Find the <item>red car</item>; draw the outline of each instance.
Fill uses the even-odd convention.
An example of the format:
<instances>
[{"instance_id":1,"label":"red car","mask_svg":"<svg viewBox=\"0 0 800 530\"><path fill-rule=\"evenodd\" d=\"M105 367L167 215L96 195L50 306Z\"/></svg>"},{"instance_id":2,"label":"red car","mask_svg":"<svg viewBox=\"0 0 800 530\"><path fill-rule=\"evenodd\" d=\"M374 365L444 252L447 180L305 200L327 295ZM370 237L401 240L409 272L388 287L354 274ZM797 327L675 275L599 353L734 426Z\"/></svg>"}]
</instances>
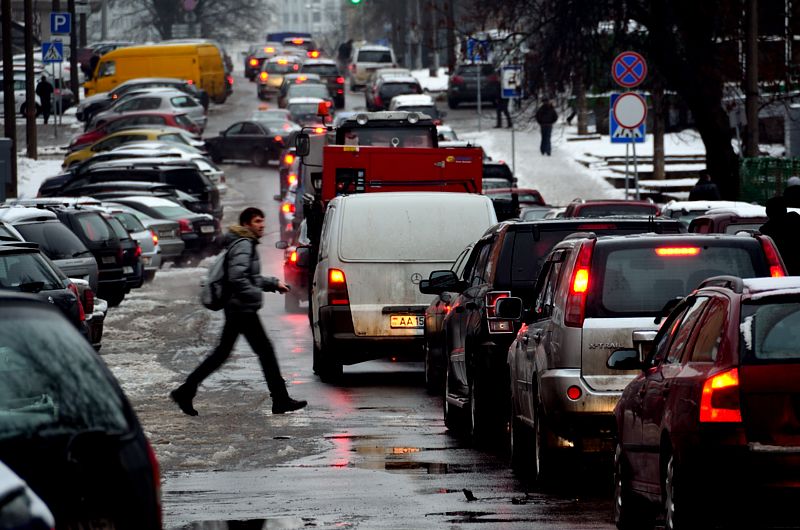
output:
<instances>
[{"instance_id":1,"label":"red car","mask_svg":"<svg viewBox=\"0 0 800 530\"><path fill-rule=\"evenodd\" d=\"M768 220L767 216L749 215L745 216L735 212L729 211L709 213L699 216L692 220L689 226L689 232L696 233L716 233L735 234L742 231L751 232L757 232Z\"/></svg>"},{"instance_id":2,"label":"red car","mask_svg":"<svg viewBox=\"0 0 800 530\"><path fill-rule=\"evenodd\" d=\"M657 334L651 350L642 363L636 350L616 350L608 360L609 368L641 370L638 376L627 386L615 410L618 433L615 461L615 517L618 528L648 528L660 504L667 529L715 527L718 523L732 523L737 528L761 527L766 519L796 506L786 500L800 496L800 287L800 277L742 279L731 276L718 276L704 281L698 289L675 306ZM749 515L756 521L742 520Z\"/></svg>"},{"instance_id":3,"label":"red car","mask_svg":"<svg viewBox=\"0 0 800 530\"><path fill-rule=\"evenodd\" d=\"M578 217L598 217L621 216L629 217L632 216L639 217L660 216L660 210L658 206L652 202L641 200L611 200L607 199L591 200L585 200L577 199L568 205L563 216L567 218Z\"/></svg>"},{"instance_id":4,"label":"red car","mask_svg":"<svg viewBox=\"0 0 800 530\"><path fill-rule=\"evenodd\" d=\"M141 128L170 126L184 129L193 134L198 135L202 133L201 127L184 113L171 113L148 111L130 112L109 118L98 123L94 129L77 135L73 137L68 147L69 151L80 150L112 133L127 127L134 127Z\"/></svg>"}]
</instances>

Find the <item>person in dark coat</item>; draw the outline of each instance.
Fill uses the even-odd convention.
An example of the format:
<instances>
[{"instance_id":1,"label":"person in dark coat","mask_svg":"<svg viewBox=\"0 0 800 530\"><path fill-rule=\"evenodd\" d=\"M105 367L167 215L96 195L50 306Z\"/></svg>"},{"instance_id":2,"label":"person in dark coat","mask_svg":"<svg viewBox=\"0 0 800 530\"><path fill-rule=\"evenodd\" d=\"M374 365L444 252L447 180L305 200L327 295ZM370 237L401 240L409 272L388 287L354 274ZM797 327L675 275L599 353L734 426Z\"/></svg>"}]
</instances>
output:
<instances>
[{"instance_id":1,"label":"person in dark coat","mask_svg":"<svg viewBox=\"0 0 800 530\"><path fill-rule=\"evenodd\" d=\"M504 114L506 118L508 128L512 128L512 123L508 108L508 99L502 97L498 90L498 94L495 99L494 102L496 110L496 123L495 128L502 128L502 115Z\"/></svg>"},{"instance_id":2,"label":"person in dark coat","mask_svg":"<svg viewBox=\"0 0 800 530\"><path fill-rule=\"evenodd\" d=\"M39 82L37 84L35 91L40 100L40 111L43 117L45 125L47 124L51 113L51 106L52 96L54 92L54 86L48 81L46 76L42 75Z\"/></svg>"},{"instance_id":3,"label":"person in dark coat","mask_svg":"<svg viewBox=\"0 0 800 530\"><path fill-rule=\"evenodd\" d=\"M689 201L712 200L720 200L721 198L719 190L716 184L711 180L711 176L707 170L700 170L699 178L694 187L690 190L689 197Z\"/></svg>"},{"instance_id":4,"label":"person in dark coat","mask_svg":"<svg viewBox=\"0 0 800 530\"><path fill-rule=\"evenodd\" d=\"M766 212L769 219L760 229L761 233L771 237L777 246L787 268L789 275L800 275L800 247L797 243L800 236L800 214L793 212L788 212L784 197L778 196L768 200L766 204Z\"/></svg>"},{"instance_id":5,"label":"person in dark coat","mask_svg":"<svg viewBox=\"0 0 800 530\"><path fill-rule=\"evenodd\" d=\"M272 414L279 414L303 408L308 402L291 399L289 395L277 361L273 347L256 312L261 308L264 291L285 294L290 288L277 278L261 276L257 245L264 232L264 213L259 209L250 207L245 209L239 216L240 224L231 226L226 237L227 257L227 275L226 284L230 297L225 306L225 323L218 346L187 378L186 382L169 394L184 413L193 416L199 415L191 404L199 385L228 359L239 335L244 335L259 359L272 399Z\"/></svg>"},{"instance_id":6,"label":"person in dark coat","mask_svg":"<svg viewBox=\"0 0 800 530\"><path fill-rule=\"evenodd\" d=\"M535 117L537 122L540 126L541 132L541 136L540 151L542 155L551 155L551 137L553 124L557 121L558 116L550 100L545 98L542 104L537 111Z\"/></svg>"},{"instance_id":7,"label":"person in dark coat","mask_svg":"<svg viewBox=\"0 0 800 530\"><path fill-rule=\"evenodd\" d=\"M789 178L786 186L784 190L783 195L785 202L787 208L800 208L800 177L793 176Z\"/></svg>"}]
</instances>

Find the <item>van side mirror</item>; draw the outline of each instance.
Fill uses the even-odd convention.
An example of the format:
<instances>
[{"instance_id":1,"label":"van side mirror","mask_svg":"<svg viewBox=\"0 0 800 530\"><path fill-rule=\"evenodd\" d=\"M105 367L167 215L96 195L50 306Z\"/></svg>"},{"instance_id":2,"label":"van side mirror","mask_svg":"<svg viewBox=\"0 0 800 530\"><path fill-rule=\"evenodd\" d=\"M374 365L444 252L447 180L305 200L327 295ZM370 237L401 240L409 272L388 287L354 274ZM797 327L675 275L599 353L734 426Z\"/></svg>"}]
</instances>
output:
<instances>
[{"instance_id":1,"label":"van side mirror","mask_svg":"<svg viewBox=\"0 0 800 530\"><path fill-rule=\"evenodd\" d=\"M310 136L306 133L298 133L295 139L296 156L304 157L309 155L310 151Z\"/></svg>"},{"instance_id":2,"label":"van side mirror","mask_svg":"<svg viewBox=\"0 0 800 530\"><path fill-rule=\"evenodd\" d=\"M519 320L522 318L523 308L522 298L514 297L499 298L495 303L495 314L497 318L512 320Z\"/></svg>"},{"instance_id":3,"label":"van side mirror","mask_svg":"<svg viewBox=\"0 0 800 530\"><path fill-rule=\"evenodd\" d=\"M643 364L639 356L639 351L635 349L619 349L614 351L608 359L606 364L609 369L618 370L636 370L642 368Z\"/></svg>"}]
</instances>

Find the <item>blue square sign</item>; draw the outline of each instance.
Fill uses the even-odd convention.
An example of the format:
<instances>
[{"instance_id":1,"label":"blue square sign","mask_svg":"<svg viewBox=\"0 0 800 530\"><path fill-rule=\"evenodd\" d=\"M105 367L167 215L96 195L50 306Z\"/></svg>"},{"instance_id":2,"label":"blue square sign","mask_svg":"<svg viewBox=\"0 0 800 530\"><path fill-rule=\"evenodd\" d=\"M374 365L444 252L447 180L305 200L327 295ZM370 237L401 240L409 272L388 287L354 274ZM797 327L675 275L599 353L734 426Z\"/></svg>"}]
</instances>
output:
<instances>
[{"instance_id":1,"label":"blue square sign","mask_svg":"<svg viewBox=\"0 0 800 530\"><path fill-rule=\"evenodd\" d=\"M63 43L59 41L46 41L42 43L42 62L46 64L59 63L64 60Z\"/></svg>"},{"instance_id":2,"label":"blue square sign","mask_svg":"<svg viewBox=\"0 0 800 530\"><path fill-rule=\"evenodd\" d=\"M53 35L68 35L71 31L71 14L68 12L50 12L50 33Z\"/></svg>"}]
</instances>

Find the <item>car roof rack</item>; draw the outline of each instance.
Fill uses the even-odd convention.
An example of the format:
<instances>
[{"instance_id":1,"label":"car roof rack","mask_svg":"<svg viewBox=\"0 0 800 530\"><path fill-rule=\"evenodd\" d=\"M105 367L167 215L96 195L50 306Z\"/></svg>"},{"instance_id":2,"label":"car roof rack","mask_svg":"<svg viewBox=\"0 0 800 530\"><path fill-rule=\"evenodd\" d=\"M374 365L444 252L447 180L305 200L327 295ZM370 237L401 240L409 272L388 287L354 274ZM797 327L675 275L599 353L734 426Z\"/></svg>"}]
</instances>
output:
<instances>
[{"instance_id":1,"label":"car roof rack","mask_svg":"<svg viewBox=\"0 0 800 530\"><path fill-rule=\"evenodd\" d=\"M743 280L739 277L728 275L722 275L709 278L700 283L698 290L707 287L719 287L733 290L737 294L741 294L744 289L744 285Z\"/></svg>"}]
</instances>

